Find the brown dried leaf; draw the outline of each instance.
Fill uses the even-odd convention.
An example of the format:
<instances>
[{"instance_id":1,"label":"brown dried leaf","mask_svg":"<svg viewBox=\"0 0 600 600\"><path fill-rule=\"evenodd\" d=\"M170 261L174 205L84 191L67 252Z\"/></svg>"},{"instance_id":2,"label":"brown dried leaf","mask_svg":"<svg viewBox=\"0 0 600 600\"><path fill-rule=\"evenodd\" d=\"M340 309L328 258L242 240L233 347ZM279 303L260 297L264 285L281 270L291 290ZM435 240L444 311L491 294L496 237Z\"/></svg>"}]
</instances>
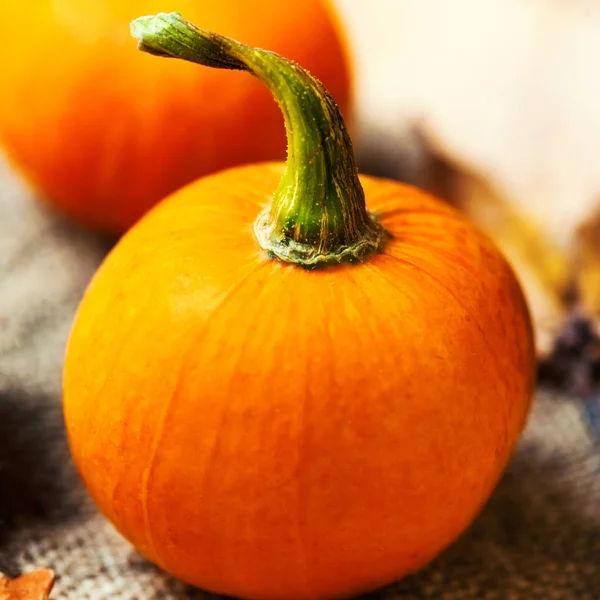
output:
<instances>
[{"instance_id":1,"label":"brown dried leaf","mask_svg":"<svg viewBox=\"0 0 600 600\"><path fill-rule=\"evenodd\" d=\"M0 600L49 600L49 594L53 586L55 577L54 572L48 569L39 569L21 576L14 579L11 579L0 573Z\"/></svg>"}]
</instances>

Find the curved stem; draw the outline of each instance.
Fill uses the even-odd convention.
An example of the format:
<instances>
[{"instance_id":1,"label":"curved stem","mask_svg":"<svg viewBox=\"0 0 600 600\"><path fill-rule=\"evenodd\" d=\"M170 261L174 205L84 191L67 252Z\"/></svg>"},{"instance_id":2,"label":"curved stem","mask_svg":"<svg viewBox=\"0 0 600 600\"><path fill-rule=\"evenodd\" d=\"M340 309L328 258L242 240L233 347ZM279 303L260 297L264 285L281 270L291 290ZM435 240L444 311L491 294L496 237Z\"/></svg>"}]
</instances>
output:
<instances>
[{"instance_id":1,"label":"curved stem","mask_svg":"<svg viewBox=\"0 0 600 600\"><path fill-rule=\"evenodd\" d=\"M285 121L288 144L288 155L285 173L269 207L258 218L255 225L256 235L262 247L281 260L309 267L362 259L369 254L380 250L387 236L385 230L367 211L362 187L359 180L351 141L336 103L321 83L302 67L272 52L250 47L228 38L196 27L183 19L177 12L136 19L131 25L132 35L138 39L140 50L160 56L178 58L210 67L247 71L263 82L270 90L281 108Z\"/></svg>"}]
</instances>

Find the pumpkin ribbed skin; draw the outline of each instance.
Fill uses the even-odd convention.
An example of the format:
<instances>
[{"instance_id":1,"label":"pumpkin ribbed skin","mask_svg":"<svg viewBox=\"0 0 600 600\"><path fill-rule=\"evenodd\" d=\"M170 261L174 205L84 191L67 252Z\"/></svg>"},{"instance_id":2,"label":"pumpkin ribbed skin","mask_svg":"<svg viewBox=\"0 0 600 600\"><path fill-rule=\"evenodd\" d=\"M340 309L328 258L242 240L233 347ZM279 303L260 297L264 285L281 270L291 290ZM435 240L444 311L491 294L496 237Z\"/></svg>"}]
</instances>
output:
<instances>
[{"instance_id":1,"label":"pumpkin ribbed skin","mask_svg":"<svg viewBox=\"0 0 600 600\"><path fill-rule=\"evenodd\" d=\"M347 56L332 7L325 0L211 0L35 0L32 4L21 0L2 0L2 15L8 25L1 36L6 49L0 60L3 87L0 96L0 145L39 194L71 217L92 228L119 233L126 230L157 201L200 176L240 164L285 158L285 133L279 109L263 85L249 76L232 77L228 72L199 68L181 61L161 61L139 52L129 34L129 22L136 17L158 11L179 11L202 24L250 44L274 50L304 65L323 81L346 114L350 97L350 76Z\"/></svg>"},{"instance_id":2,"label":"pumpkin ribbed skin","mask_svg":"<svg viewBox=\"0 0 600 600\"><path fill-rule=\"evenodd\" d=\"M368 206L394 236L382 252L363 263L311 271L268 259L253 238L253 220L270 198L283 172L283 164L266 164L227 171L190 185L156 208L121 240L95 277L82 303L68 347L64 383L65 418L75 463L99 508L142 553L178 578L210 590L246 598L305 600L346 596L383 585L426 564L470 524L497 482L524 424L532 393L534 354L528 313L511 269L493 245L452 209L424 193L398 183L362 177Z\"/></svg>"}]
</instances>

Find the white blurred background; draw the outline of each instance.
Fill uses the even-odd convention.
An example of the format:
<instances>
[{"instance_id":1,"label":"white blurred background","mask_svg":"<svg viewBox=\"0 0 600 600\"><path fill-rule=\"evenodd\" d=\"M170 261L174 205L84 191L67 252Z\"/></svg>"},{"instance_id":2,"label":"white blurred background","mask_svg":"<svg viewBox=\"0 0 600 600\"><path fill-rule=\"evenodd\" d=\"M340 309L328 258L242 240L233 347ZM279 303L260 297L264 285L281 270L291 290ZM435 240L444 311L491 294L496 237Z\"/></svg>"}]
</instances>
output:
<instances>
[{"instance_id":1,"label":"white blurred background","mask_svg":"<svg viewBox=\"0 0 600 600\"><path fill-rule=\"evenodd\" d=\"M355 51L360 147L369 157L368 168L434 189L447 195L495 238L514 265L525 288L534 315L540 351L547 352L567 316L563 297L575 281L580 309L597 322L600 311L600 0L335 0ZM432 154L446 166L443 176L431 164Z\"/></svg>"},{"instance_id":2,"label":"white blurred background","mask_svg":"<svg viewBox=\"0 0 600 600\"><path fill-rule=\"evenodd\" d=\"M464 166L489 177L502 193L521 203L563 244L569 244L569 232L584 217L600 195L600 1L590 0L336 0L355 49L359 85L357 98L362 132L376 132L387 145L391 139L403 141L416 125L436 149Z\"/></svg>"}]
</instances>

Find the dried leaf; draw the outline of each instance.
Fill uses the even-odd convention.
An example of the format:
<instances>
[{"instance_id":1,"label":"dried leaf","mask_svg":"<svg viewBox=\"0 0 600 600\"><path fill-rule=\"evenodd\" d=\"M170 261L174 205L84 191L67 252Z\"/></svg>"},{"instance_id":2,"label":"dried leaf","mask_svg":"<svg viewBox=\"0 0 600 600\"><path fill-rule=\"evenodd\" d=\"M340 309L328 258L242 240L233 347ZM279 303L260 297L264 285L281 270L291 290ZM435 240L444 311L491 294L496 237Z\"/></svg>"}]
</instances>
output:
<instances>
[{"instance_id":1,"label":"dried leaf","mask_svg":"<svg viewBox=\"0 0 600 600\"><path fill-rule=\"evenodd\" d=\"M14 579L11 579L0 573L0 600L49 600L49 595L54 583L55 576L53 571L46 569L39 569L21 576Z\"/></svg>"}]
</instances>

